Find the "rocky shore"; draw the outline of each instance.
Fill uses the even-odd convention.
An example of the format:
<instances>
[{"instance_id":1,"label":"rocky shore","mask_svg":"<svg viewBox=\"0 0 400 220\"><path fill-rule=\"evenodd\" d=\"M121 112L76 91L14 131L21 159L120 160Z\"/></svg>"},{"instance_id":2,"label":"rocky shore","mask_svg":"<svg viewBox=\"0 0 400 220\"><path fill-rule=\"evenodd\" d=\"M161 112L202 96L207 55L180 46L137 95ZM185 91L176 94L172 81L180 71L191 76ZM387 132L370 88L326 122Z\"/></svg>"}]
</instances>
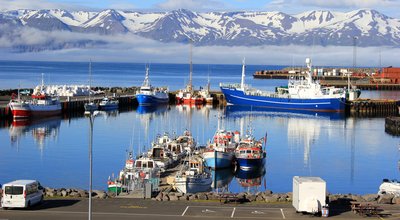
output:
<instances>
[{"instance_id":1,"label":"rocky shore","mask_svg":"<svg viewBox=\"0 0 400 220\"><path fill-rule=\"evenodd\" d=\"M368 202L380 204L396 204L400 205L400 197L395 197L394 195L386 194L382 195L374 194L359 195L349 194L329 194L327 198L330 204L336 204L345 205L350 203L350 201L363 202ZM274 193L269 190L262 192L258 192L254 194L245 192L243 193L229 194L230 197L241 203L257 202L262 203L279 203L292 202L292 192L284 193ZM151 199L157 201L196 201L200 200L219 201L224 198L220 196L225 194L213 192L208 192L192 194L185 194L177 192L160 192ZM46 197L59 197L82 198L88 198L89 194L87 190L78 189L62 188L57 189L46 187L44 191ZM92 197L98 199L116 198L116 194L107 192L101 190L93 190ZM121 193L118 197L122 197L127 198L128 194Z\"/></svg>"}]
</instances>

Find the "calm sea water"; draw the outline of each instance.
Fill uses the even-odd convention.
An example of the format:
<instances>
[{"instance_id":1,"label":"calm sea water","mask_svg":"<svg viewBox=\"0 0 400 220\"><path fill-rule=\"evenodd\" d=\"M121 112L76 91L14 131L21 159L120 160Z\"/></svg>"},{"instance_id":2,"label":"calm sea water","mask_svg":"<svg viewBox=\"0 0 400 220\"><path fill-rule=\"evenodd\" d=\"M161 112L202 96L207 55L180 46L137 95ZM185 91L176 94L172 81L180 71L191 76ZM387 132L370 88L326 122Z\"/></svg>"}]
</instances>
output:
<instances>
[{"instance_id":1,"label":"calm sea water","mask_svg":"<svg viewBox=\"0 0 400 220\"><path fill-rule=\"evenodd\" d=\"M123 167L127 149L133 148L136 154L146 151L157 135L166 132L180 134L186 129L190 129L198 143L204 145L212 136L218 126L231 130L239 130L245 133L248 129L252 130L256 138L262 138L268 132L267 155L265 169L247 176L242 173L234 175L228 170L217 173L216 185L227 188L234 192L270 189L276 192L292 191L292 179L294 175L320 176L327 181L328 192L337 193L376 193L383 178L400 178L399 164L400 156L399 146L400 138L389 135L384 132L384 118L347 118L342 115L299 112L278 112L249 108L228 107L221 109L206 107L199 108L191 106L171 106L158 108L141 108L100 114L94 119L94 165L93 172L94 188L106 189L107 177L117 173ZM75 117L61 117L19 124L2 121L0 131L0 184L17 179L37 179L47 186L88 188L88 145L89 123L87 118L79 115ZM33 86L39 81L40 72L51 73L49 81L53 84L87 84L86 63L0 62L0 84L1 88L15 87L20 81ZM94 77L100 86L128 86L139 85L143 78L144 64L94 64ZM205 85L209 71L212 84L216 89L219 82L240 82L241 66L213 65L208 72L208 65L194 65L194 82L196 86ZM187 77L188 65L152 64L152 80L154 85L169 85L171 89L177 89L183 86ZM285 80L254 80L248 75L247 82L264 88L271 89L278 84L284 84ZM399 97L397 92L363 92L369 96L386 97ZM264 68L263 66L249 66L248 71ZM218 121L218 115L224 115L222 119Z\"/></svg>"},{"instance_id":2,"label":"calm sea water","mask_svg":"<svg viewBox=\"0 0 400 220\"><path fill-rule=\"evenodd\" d=\"M58 85L70 84L89 85L88 63L68 62L49 62L27 61L0 61L0 89L14 89L19 87L24 88L33 88L41 82L41 73L44 73L45 84ZM113 87L118 86L123 87L140 86L144 80L145 70L145 64L137 63L100 63L92 62L92 86ZM212 90L219 90L219 83L223 82L240 83L241 77L242 65L193 64L193 84L196 89L207 84L209 78ZM167 86L171 91L178 90L184 87L189 79L189 64L150 64L150 79L153 86ZM246 65L246 83L260 89L274 91L276 86L287 85L287 80L265 80L253 79L252 75L258 70L275 70L284 68L286 66L258 65ZM400 92L396 91L364 91L361 96L363 98L380 98L399 99Z\"/></svg>"}]
</instances>

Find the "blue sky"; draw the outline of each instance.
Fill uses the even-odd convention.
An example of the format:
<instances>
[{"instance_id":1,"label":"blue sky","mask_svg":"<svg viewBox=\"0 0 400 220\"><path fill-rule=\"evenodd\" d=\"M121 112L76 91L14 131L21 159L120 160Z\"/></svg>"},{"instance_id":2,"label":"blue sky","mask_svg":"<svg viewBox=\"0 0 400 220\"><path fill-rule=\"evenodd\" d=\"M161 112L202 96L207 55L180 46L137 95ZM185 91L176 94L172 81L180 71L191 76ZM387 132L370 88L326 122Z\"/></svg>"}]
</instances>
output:
<instances>
[{"instance_id":1,"label":"blue sky","mask_svg":"<svg viewBox=\"0 0 400 220\"><path fill-rule=\"evenodd\" d=\"M99 10L112 8L115 9L134 10L147 11L166 11L181 8L190 9L196 11L241 11L245 10L254 11L279 11L290 14L294 14L311 10L327 10L348 12L352 10L364 8L375 9L391 17L400 18L400 12L396 9L400 8L400 0L0 0L0 10L8 10L25 8L26 9L39 9L60 8L70 10Z\"/></svg>"}]
</instances>

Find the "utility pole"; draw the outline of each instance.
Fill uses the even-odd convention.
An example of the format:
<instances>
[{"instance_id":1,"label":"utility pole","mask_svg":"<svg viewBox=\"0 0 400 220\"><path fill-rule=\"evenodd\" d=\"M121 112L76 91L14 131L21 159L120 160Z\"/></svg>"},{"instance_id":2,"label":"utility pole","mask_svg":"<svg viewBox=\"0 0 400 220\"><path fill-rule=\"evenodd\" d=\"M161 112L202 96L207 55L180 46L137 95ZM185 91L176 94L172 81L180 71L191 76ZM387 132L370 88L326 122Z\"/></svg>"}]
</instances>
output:
<instances>
[{"instance_id":1,"label":"utility pole","mask_svg":"<svg viewBox=\"0 0 400 220\"><path fill-rule=\"evenodd\" d=\"M353 39L353 74L356 70L357 62L356 64L357 56L357 41L358 37L356 36L354 36Z\"/></svg>"}]
</instances>

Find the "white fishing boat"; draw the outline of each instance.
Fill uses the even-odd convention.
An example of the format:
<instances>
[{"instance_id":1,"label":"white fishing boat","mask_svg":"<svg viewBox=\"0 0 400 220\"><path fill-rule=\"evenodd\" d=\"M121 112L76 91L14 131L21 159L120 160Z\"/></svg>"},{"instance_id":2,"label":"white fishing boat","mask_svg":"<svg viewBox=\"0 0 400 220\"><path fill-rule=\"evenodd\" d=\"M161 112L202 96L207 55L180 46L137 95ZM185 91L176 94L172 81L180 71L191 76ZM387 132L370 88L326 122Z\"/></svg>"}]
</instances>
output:
<instances>
[{"instance_id":1,"label":"white fishing boat","mask_svg":"<svg viewBox=\"0 0 400 220\"><path fill-rule=\"evenodd\" d=\"M191 193L206 192L211 189L212 179L211 173L205 168L201 157L197 156L194 156L189 158L188 164L185 164L184 169L177 173L174 184L177 190L182 193Z\"/></svg>"},{"instance_id":2,"label":"white fishing boat","mask_svg":"<svg viewBox=\"0 0 400 220\"><path fill-rule=\"evenodd\" d=\"M148 152L148 158L153 159L159 168L160 166L161 171L165 171L168 168L173 165L175 161L173 160L171 155L163 146L159 145L154 145Z\"/></svg>"},{"instance_id":3,"label":"white fishing boat","mask_svg":"<svg viewBox=\"0 0 400 220\"><path fill-rule=\"evenodd\" d=\"M113 110L118 109L119 105L119 101L116 99L112 98L104 97L99 104L100 111L101 110Z\"/></svg>"},{"instance_id":4,"label":"white fishing boat","mask_svg":"<svg viewBox=\"0 0 400 220\"><path fill-rule=\"evenodd\" d=\"M58 96L53 96L44 92L45 87L42 73L42 82L40 86L36 87L31 97L31 100L22 100L18 91L18 97L16 98L13 96L8 105L10 107L14 120L22 118L35 117L46 117L50 116L59 115L62 109L60 101Z\"/></svg>"},{"instance_id":5,"label":"white fishing boat","mask_svg":"<svg viewBox=\"0 0 400 220\"><path fill-rule=\"evenodd\" d=\"M151 181L153 185L153 183L159 182L159 177L161 169L158 167L157 163L153 159L146 157L141 157L135 160L134 161L132 152L129 152L128 157L125 163L125 167L120 171L118 177L113 180L113 179L109 177L108 184L108 191L118 193L132 190L136 188L145 181Z\"/></svg>"},{"instance_id":6,"label":"white fishing boat","mask_svg":"<svg viewBox=\"0 0 400 220\"><path fill-rule=\"evenodd\" d=\"M213 137L213 141L207 145L206 149L203 153L203 157L205 161L206 166L213 168L211 169L216 169L227 168L232 166L236 148L240 138L240 133L237 131L233 132L224 130L217 130Z\"/></svg>"},{"instance_id":7,"label":"white fishing boat","mask_svg":"<svg viewBox=\"0 0 400 220\"><path fill-rule=\"evenodd\" d=\"M213 97L211 96L210 89L210 81L208 78L208 82L206 86L206 87L200 89L199 93L200 95L206 103L207 104L212 104L213 102Z\"/></svg>"},{"instance_id":8,"label":"white fishing boat","mask_svg":"<svg viewBox=\"0 0 400 220\"><path fill-rule=\"evenodd\" d=\"M191 132L187 130L185 130L182 135L178 136L178 137L176 140L177 143L181 144L185 151L190 154L191 153L193 152L196 147L197 144L195 140L191 134Z\"/></svg>"}]
</instances>

